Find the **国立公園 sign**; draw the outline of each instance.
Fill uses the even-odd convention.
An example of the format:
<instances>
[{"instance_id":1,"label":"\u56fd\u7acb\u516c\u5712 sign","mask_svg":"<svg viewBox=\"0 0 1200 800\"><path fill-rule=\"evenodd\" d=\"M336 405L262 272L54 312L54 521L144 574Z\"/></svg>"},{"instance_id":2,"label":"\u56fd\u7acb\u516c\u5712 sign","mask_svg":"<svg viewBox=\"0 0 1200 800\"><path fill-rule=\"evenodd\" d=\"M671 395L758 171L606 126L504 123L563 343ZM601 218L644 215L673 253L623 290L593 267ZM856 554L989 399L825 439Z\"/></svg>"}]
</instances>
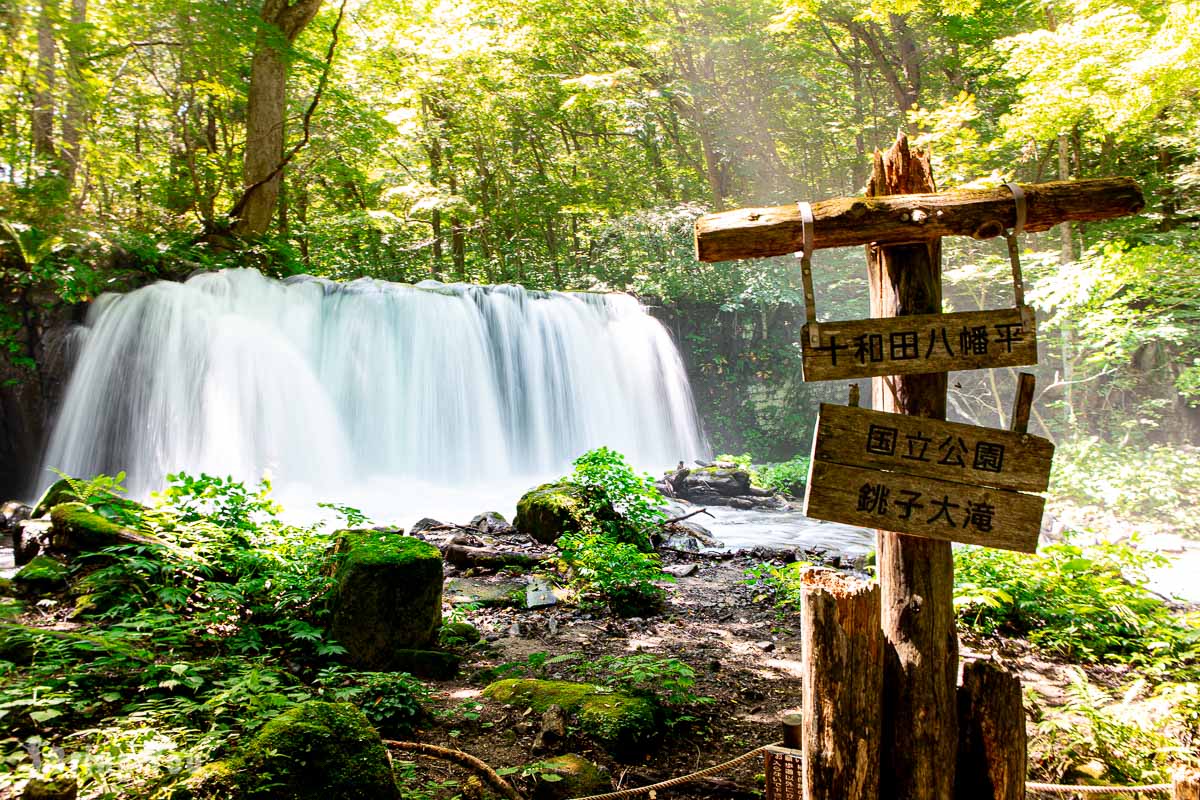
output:
<instances>
[{"instance_id":1,"label":"\u56fd\u7acb\u516c\u5712 sign","mask_svg":"<svg viewBox=\"0 0 1200 800\"><path fill-rule=\"evenodd\" d=\"M815 518L935 538L1029 552L1035 551L1045 500L1021 491L1041 492L1047 488L1054 446L1047 439L1027 434L823 403L819 413L806 496L805 514Z\"/></svg>"},{"instance_id":2,"label":"\u56fd\u7acb\u516c\u5712 sign","mask_svg":"<svg viewBox=\"0 0 1200 800\"><path fill-rule=\"evenodd\" d=\"M804 326L802 333L802 373L804 381L819 381L1037 364L1036 327L1032 310L1028 306L1008 309L813 323Z\"/></svg>"}]
</instances>

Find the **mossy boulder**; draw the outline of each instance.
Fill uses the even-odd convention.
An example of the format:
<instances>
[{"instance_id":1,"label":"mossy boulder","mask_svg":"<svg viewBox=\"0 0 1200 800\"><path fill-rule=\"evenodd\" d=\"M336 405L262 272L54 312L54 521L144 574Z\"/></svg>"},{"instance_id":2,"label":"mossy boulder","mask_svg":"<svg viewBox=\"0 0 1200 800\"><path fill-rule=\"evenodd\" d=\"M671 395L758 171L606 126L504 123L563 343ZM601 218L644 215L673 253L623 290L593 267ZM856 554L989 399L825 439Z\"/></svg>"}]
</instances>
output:
<instances>
[{"instance_id":1,"label":"mossy boulder","mask_svg":"<svg viewBox=\"0 0 1200 800\"><path fill-rule=\"evenodd\" d=\"M66 586L69 571L67 567L49 556L41 555L35 557L18 571L12 580L23 591L35 594L59 590Z\"/></svg>"},{"instance_id":2,"label":"mossy boulder","mask_svg":"<svg viewBox=\"0 0 1200 800\"><path fill-rule=\"evenodd\" d=\"M51 546L57 550L80 552L94 551L121 544L135 544L155 546L173 549L170 545L154 536L121 525L90 509L82 503L72 502L55 505L51 510Z\"/></svg>"},{"instance_id":3,"label":"mossy boulder","mask_svg":"<svg viewBox=\"0 0 1200 800\"><path fill-rule=\"evenodd\" d=\"M335 589L332 604L331 627L334 638L347 649L346 659L359 669L381 671L404 671L406 667L397 655L399 651L427 649L436 643L441 624L443 569L441 554L435 546L413 537L372 531L345 532L342 560L335 573Z\"/></svg>"},{"instance_id":4,"label":"mossy boulder","mask_svg":"<svg viewBox=\"0 0 1200 800\"><path fill-rule=\"evenodd\" d=\"M37 518L47 515L55 505L76 499L67 479L59 479L46 489L38 500L34 503L30 517Z\"/></svg>"},{"instance_id":5,"label":"mossy boulder","mask_svg":"<svg viewBox=\"0 0 1200 800\"><path fill-rule=\"evenodd\" d=\"M590 761L576 754L565 754L538 763L533 794L534 800L564 800L568 798L583 797L610 792L612 788L612 780L607 772Z\"/></svg>"},{"instance_id":6,"label":"mossy boulder","mask_svg":"<svg viewBox=\"0 0 1200 800\"><path fill-rule=\"evenodd\" d=\"M480 641L482 636L478 629L468 622L457 621L444 623L440 633L440 640L443 645L448 645L464 643L468 645L472 645Z\"/></svg>"},{"instance_id":7,"label":"mossy boulder","mask_svg":"<svg viewBox=\"0 0 1200 800\"><path fill-rule=\"evenodd\" d=\"M501 703L530 709L541 714L553 705L557 705L570 715L575 717L582 731L618 752L627 752L650 739L659 730L661 715L658 706L650 699L612 690L586 683L529 679L506 679L492 683L483 690L484 696Z\"/></svg>"},{"instance_id":8,"label":"mossy boulder","mask_svg":"<svg viewBox=\"0 0 1200 800\"><path fill-rule=\"evenodd\" d=\"M76 778L72 775L62 775L52 778L33 778L26 785L21 796L21 800L76 800L78 793L78 786Z\"/></svg>"},{"instance_id":9,"label":"mossy boulder","mask_svg":"<svg viewBox=\"0 0 1200 800\"><path fill-rule=\"evenodd\" d=\"M191 795L199 800L272 798L282 800L393 800L399 796L385 747L378 733L359 710L350 704L310 701L292 708L270 721L230 760L206 766L190 783Z\"/></svg>"},{"instance_id":10,"label":"mossy boulder","mask_svg":"<svg viewBox=\"0 0 1200 800\"><path fill-rule=\"evenodd\" d=\"M585 488L564 481L541 485L527 492L519 501L514 522L517 529L543 544L553 544L561 535L580 532L589 512L589 497Z\"/></svg>"}]
</instances>

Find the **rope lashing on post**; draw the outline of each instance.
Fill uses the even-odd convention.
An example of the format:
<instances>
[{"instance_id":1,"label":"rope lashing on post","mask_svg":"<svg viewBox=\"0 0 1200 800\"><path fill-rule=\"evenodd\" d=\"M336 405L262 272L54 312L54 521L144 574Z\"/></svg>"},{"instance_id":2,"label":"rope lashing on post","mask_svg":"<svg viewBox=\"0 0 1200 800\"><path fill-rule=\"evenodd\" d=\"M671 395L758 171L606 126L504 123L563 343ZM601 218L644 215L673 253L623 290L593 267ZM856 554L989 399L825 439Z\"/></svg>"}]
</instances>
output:
<instances>
[{"instance_id":1,"label":"rope lashing on post","mask_svg":"<svg viewBox=\"0 0 1200 800\"><path fill-rule=\"evenodd\" d=\"M1030 782L1026 782L1027 791L1046 794L1075 794L1098 795L1169 793L1174 789L1171 784L1159 784L1135 786L1106 786L1066 785Z\"/></svg>"},{"instance_id":2,"label":"rope lashing on post","mask_svg":"<svg viewBox=\"0 0 1200 800\"><path fill-rule=\"evenodd\" d=\"M572 798L572 800L617 800L647 794L652 798L656 796L657 791L671 788L722 772L752 759L763 752L769 747L782 745L782 741L762 746L731 760L688 774L650 785L579 798Z\"/></svg>"}]
</instances>

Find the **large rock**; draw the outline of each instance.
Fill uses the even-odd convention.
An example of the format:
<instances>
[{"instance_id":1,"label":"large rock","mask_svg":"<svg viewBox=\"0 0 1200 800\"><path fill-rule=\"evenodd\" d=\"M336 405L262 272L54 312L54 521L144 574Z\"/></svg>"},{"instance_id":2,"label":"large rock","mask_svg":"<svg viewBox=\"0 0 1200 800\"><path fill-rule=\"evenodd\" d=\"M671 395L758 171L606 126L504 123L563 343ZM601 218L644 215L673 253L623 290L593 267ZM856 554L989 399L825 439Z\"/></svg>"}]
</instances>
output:
<instances>
[{"instance_id":1,"label":"large rock","mask_svg":"<svg viewBox=\"0 0 1200 800\"><path fill-rule=\"evenodd\" d=\"M580 532L588 513L589 499L584 488L565 481L545 484L529 491L519 500L514 524L517 529L543 544L553 544L561 535Z\"/></svg>"},{"instance_id":2,"label":"large rock","mask_svg":"<svg viewBox=\"0 0 1200 800\"><path fill-rule=\"evenodd\" d=\"M208 765L189 782L193 796L199 800L269 798L281 800L394 800L399 797L386 750L379 735L359 709L350 704L309 701L287 711L267 723L239 753L229 760Z\"/></svg>"},{"instance_id":3,"label":"large rock","mask_svg":"<svg viewBox=\"0 0 1200 800\"><path fill-rule=\"evenodd\" d=\"M82 503L70 502L55 505L50 511L51 525L51 546L57 550L81 552L94 551L116 545L133 544L171 548L166 542L154 536L121 525L91 510Z\"/></svg>"},{"instance_id":4,"label":"large rock","mask_svg":"<svg viewBox=\"0 0 1200 800\"><path fill-rule=\"evenodd\" d=\"M647 698L610 690L587 683L530 679L507 679L494 682L483 690L484 696L502 703L532 710L541 714L555 704L576 718L582 731L619 752L631 752L654 736L658 729L660 720L659 709L653 701Z\"/></svg>"},{"instance_id":5,"label":"large rock","mask_svg":"<svg viewBox=\"0 0 1200 800\"><path fill-rule=\"evenodd\" d=\"M508 522L504 516L496 512L485 512L474 517L467 527L477 530L484 535L501 536L514 533L514 526Z\"/></svg>"},{"instance_id":6,"label":"large rock","mask_svg":"<svg viewBox=\"0 0 1200 800\"><path fill-rule=\"evenodd\" d=\"M35 557L15 574L13 578L14 584L19 587L22 591L34 594L40 594L65 588L69 572L67 567L50 557L43 554Z\"/></svg>"},{"instance_id":7,"label":"large rock","mask_svg":"<svg viewBox=\"0 0 1200 800\"><path fill-rule=\"evenodd\" d=\"M746 471L735 467L711 466L691 470L682 480L682 488L678 494L694 502L725 505L728 498L748 495L750 491L750 476Z\"/></svg>"},{"instance_id":8,"label":"large rock","mask_svg":"<svg viewBox=\"0 0 1200 800\"><path fill-rule=\"evenodd\" d=\"M437 547L413 537L369 531L349 531L342 534L345 553L335 575L336 586L333 599L331 629L335 638L347 651L347 659L359 669L384 671L403 670L395 655L397 651L427 649L436 643L441 624L441 606L443 575L442 559Z\"/></svg>"},{"instance_id":9,"label":"large rock","mask_svg":"<svg viewBox=\"0 0 1200 800\"><path fill-rule=\"evenodd\" d=\"M612 791L612 781L607 772L590 761L576 754L566 754L538 762L533 795L534 800L560 800L606 793Z\"/></svg>"}]
</instances>

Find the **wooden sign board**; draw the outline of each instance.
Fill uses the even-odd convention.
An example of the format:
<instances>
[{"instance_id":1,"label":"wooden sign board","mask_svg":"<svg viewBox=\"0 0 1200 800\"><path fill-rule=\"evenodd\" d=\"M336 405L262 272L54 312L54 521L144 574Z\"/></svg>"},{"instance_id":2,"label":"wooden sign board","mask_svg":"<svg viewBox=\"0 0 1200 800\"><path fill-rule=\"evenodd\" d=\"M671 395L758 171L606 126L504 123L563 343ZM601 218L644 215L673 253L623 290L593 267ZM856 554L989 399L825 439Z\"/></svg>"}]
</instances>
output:
<instances>
[{"instance_id":1,"label":"wooden sign board","mask_svg":"<svg viewBox=\"0 0 1200 800\"><path fill-rule=\"evenodd\" d=\"M805 501L805 514L814 518L926 537L1031 553L1036 551L1045 503L1042 497L906 474L868 469L814 460L810 469Z\"/></svg>"},{"instance_id":2,"label":"wooden sign board","mask_svg":"<svg viewBox=\"0 0 1200 800\"><path fill-rule=\"evenodd\" d=\"M1020 491L1041 492L1048 487L1054 449L1052 442L1029 434L822 403L818 417L805 500L805 514L814 518L928 537L1033 553L1037 545L1046 500Z\"/></svg>"},{"instance_id":3,"label":"wooden sign board","mask_svg":"<svg viewBox=\"0 0 1200 800\"><path fill-rule=\"evenodd\" d=\"M1048 488L1054 445L1049 440L1029 434L846 406L821 404L812 452L813 462L828 462L1016 491L1042 492Z\"/></svg>"},{"instance_id":4,"label":"wooden sign board","mask_svg":"<svg viewBox=\"0 0 1200 800\"><path fill-rule=\"evenodd\" d=\"M1020 308L847 321L832 321L805 325L802 330L802 376L805 381L835 380L917 373L929 373L1037 364L1036 326L1032 308L1025 306Z\"/></svg>"}]
</instances>

